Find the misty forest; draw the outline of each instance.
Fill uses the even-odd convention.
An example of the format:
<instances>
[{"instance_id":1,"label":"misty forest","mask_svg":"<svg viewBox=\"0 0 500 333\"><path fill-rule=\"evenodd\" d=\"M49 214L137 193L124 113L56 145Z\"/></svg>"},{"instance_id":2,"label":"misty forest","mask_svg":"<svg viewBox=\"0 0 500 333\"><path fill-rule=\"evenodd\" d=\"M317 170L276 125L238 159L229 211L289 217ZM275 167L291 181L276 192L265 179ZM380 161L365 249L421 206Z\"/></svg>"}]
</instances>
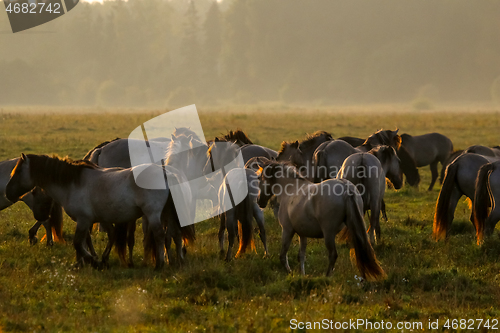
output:
<instances>
[{"instance_id":1,"label":"misty forest","mask_svg":"<svg viewBox=\"0 0 500 333\"><path fill-rule=\"evenodd\" d=\"M3 105L54 105L156 107L172 107L195 103L199 105L248 104L267 102L310 105L389 103L410 103L418 99L427 103L500 103L500 5L499 1L360 0L343 1L321 0L226 0L218 2L209 0L184 1L180 0L130 0L83 3L63 17L29 31L14 34L3 33L0 38L0 100ZM10 29L6 14L0 17L0 30L6 32Z\"/></svg>"}]
</instances>

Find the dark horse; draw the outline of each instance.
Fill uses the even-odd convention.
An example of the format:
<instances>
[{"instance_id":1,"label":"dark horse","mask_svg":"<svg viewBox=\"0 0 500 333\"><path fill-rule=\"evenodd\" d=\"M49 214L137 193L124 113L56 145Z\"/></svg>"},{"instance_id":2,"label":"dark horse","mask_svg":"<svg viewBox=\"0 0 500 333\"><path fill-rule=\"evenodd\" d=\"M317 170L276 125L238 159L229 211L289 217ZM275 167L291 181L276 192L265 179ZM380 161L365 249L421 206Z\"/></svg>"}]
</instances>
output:
<instances>
[{"instance_id":1,"label":"dark horse","mask_svg":"<svg viewBox=\"0 0 500 333\"><path fill-rule=\"evenodd\" d=\"M474 204L476 178L481 167L487 163L495 161L495 158L471 153L464 153L455 159L447 168L443 182L436 205L435 212L433 230L433 234L436 240L446 237L448 233L454 218L454 213L459 200L464 195L472 201L472 207ZM471 215L471 222L474 222L472 213ZM475 225L477 233L477 226Z\"/></svg>"},{"instance_id":2,"label":"dark horse","mask_svg":"<svg viewBox=\"0 0 500 333\"><path fill-rule=\"evenodd\" d=\"M479 171L476 181L475 196L473 213L474 215L474 223L477 229L478 244L482 241L483 232L487 235L491 235L496 225L500 219L500 161L497 162L489 163L482 166ZM487 213L489 208L491 208L491 212Z\"/></svg>"},{"instance_id":3,"label":"dark horse","mask_svg":"<svg viewBox=\"0 0 500 333\"><path fill-rule=\"evenodd\" d=\"M443 169L446 168L446 163L453 151L453 145L451 140L447 137L439 133L431 133L417 136L412 136L408 134L401 134L402 141L401 145L406 149L414 161L417 167L430 166L432 177L428 190L432 190L435 183L438 177L438 163L441 163ZM444 180L441 178L440 183Z\"/></svg>"},{"instance_id":4,"label":"dark horse","mask_svg":"<svg viewBox=\"0 0 500 333\"><path fill-rule=\"evenodd\" d=\"M37 221L31 228L29 231L29 239L31 244L35 244L38 240L36 236L41 225L44 225L46 231L47 245L50 246L53 244L53 240L57 241L64 242L62 234L63 220L63 216L62 207L57 204L40 189L36 188L19 199L24 202L33 212L34 216ZM11 174L19 159L18 158L0 162L0 211L9 207L14 203L5 197L5 189ZM34 194L41 198L41 200L34 201Z\"/></svg>"}]
</instances>

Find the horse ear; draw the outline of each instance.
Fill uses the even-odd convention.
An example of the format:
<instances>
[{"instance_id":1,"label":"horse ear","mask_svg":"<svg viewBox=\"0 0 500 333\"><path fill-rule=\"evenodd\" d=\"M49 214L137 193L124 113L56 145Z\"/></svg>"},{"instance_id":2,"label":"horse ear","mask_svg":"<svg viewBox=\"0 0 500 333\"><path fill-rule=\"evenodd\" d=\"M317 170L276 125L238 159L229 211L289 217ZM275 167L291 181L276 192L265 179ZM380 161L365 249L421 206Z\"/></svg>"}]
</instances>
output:
<instances>
[{"instance_id":1,"label":"horse ear","mask_svg":"<svg viewBox=\"0 0 500 333\"><path fill-rule=\"evenodd\" d=\"M176 137L175 138L174 134L171 134L171 140L174 141L175 141Z\"/></svg>"},{"instance_id":2,"label":"horse ear","mask_svg":"<svg viewBox=\"0 0 500 333\"><path fill-rule=\"evenodd\" d=\"M26 161L27 159L26 155L23 153L21 153L21 160Z\"/></svg>"},{"instance_id":3,"label":"horse ear","mask_svg":"<svg viewBox=\"0 0 500 333\"><path fill-rule=\"evenodd\" d=\"M214 142L220 142L220 140L217 136L214 140Z\"/></svg>"},{"instance_id":4,"label":"horse ear","mask_svg":"<svg viewBox=\"0 0 500 333\"><path fill-rule=\"evenodd\" d=\"M394 132L394 134L398 134L399 128L397 128Z\"/></svg>"}]
</instances>

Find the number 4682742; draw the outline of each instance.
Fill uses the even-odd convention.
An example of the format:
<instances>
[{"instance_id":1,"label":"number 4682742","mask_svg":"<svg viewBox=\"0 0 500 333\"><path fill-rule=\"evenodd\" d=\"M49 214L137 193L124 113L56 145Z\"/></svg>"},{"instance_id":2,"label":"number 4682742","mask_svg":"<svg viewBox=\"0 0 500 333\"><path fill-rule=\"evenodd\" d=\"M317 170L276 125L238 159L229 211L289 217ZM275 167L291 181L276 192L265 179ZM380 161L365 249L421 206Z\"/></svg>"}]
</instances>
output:
<instances>
[{"instance_id":1,"label":"number 4682742","mask_svg":"<svg viewBox=\"0 0 500 333\"><path fill-rule=\"evenodd\" d=\"M6 8L7 13L12 13L19 14L17 13L29 14L33 14L45 12L57 14L60 14L61 5L58 3L51 4L51 3L46 4L42 2L38 3L10 3Z\"/></svg>"}]
</instances>

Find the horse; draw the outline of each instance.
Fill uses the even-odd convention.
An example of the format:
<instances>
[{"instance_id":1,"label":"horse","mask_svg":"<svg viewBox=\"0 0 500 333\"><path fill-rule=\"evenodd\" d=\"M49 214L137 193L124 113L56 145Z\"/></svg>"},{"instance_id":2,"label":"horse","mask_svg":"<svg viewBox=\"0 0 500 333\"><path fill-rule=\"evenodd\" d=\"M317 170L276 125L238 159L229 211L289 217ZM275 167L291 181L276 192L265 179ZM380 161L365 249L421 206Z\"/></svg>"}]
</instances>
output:
<instances>
[{"instance_id":1,"label":"horse","mask_svg":"<svg viewBox=\"0 0 500 333\"><path fill-rule=\"evenodd\" d=\"M399 158L402 171L406 175L408 183L412 186L417 186L420 181L418 170L413 160L405 148L401 146L401 137L397 134L398 130L394 131L388 130L379 130L371 135L359 146L355 148L344 140L339 139L328 141L323 143L315 150L313 158L314 172L314 182L319 182L326 179L335 177L343 162L349 156L357 152L367 152L376 147L382 145L390 146L396 150Z\"/></svg>"},{"instance_id":2,"label":"horse","mask_svg":"<svg viewBox=\"0 0 500 333\"><path fill-rule=\"evenodd\" d=\"M361 196L352 183L343 179L331 179L318 184L313 183L301 176L295 167L278 162L270 161L259 170L259 190L258 203L260 207L265 207L272 196L276 195L280 204L279 213L279 221L282 227L282 246L280 254L280 260L287 272L291 273L287 253L295 232L300 236L300 249L299 256L300 260L301 274L305 276L305 252L308 238L324 238L329 258L329 264L325 275L330 276L334 268L337 256L335 236L346 224L353 247L351 254L355 256L357 265L362 277L369 279L379 279L385 274L378 262L367 236L362 214L363 206Z\"/></svg>"},{"instance_id":3,"label":"horse","mask_svg":"<svg viewBox=\"0 0 500 333\"><path fill-rule=\"evenodd\" d=\"M500 148L499 146L493 147L492 148L480 145L474 145L469 147L464 151L466 152L479 154L485 156L497 157L500 158Z\"/></svg>"},{"instance_id":4,"label":"horse","mask_svg":"<svg viewBox=\"0 0 500 333\"><path fill-rule=\"evenodd\" d=\"M263 212L256 203L258 192L258 177L255 171L248 169L244 169L246 177L246 182L243 182L235 176L241 171L236 169L232 169L227 173L223 182L219 190L219 201L223 206L227 206L231 203L224 203L225 200L230 200L230 193L229 183L238 187L247 186L248 190L248 194L240 203L236 204L233 208L226 210L220 214L221 218L221 222L219 232L219 241L221 253L224 251L224 239L225 229L227 229L228 235L228 247L226 255L226 261L230 261L232 257L231 253L234 243L234 239L239 229L239 237L240 245L236 257L244 253L249 246L254 248L252 224L254 216L259 228L259 234L265 250L265 256L268 256L268 251L266 237L264 216ZM238 229L238 220L240 227Z\"/></svg>"},{"instance_id":5,"label":"horse","mask_svg":"<svg viewBox=\"0 0 500 333\"><path fill-rule=\"evenodd\" d=\"M49 196L63 207L66 212L77 224L73 244L76 251L78 266L88 261L94 268L100 266L96 259L87 250L84 246L84 242L87 238L89 230L93 223L99 222L106 226L114 224L127 224L144 215L148 217L149 224L150 240L154 240L154 247L156 266L157 270L163 267L164 263L165 232L162 223L163 211L173 208L167 205L167 200L170 194L166 183L167 190L149 190L137 186L132 169L108 168L101 168L90 162L82 160L76 161L43 155L22 154L15 167L6 188L6 196L10 201L15 202L25 193L37 186L44 190ZM171 168L164 168L162 172L167 176L175 178L179 183L183 182L176 170ZM162 168L156 165L152 164L135 167L144 169L140 176L148 177L148 168ZM113 244L109 241L102 259L106 263ZM182 236L189 240L193 239L190 234L186 233Z\"/></svg>"},{"instance_id":6,"label":"horse","mask_svg":"<svg viewBox=\"0 0 500 333\"><path fill-rule=\"evenodd\" d=\"M474 222L476 226L478 244L482 241L483 233L489 236L493 233L496 225L500 219L500 161L484 164L480 169L476 179L475 190L475 194L473 214ZM489 213L488 210L491 206L491 210Z\"/></svg>"},{"instance_id":7,"label":"horse","mask_svg":"<svg viewBox=\"0 0 500 333\"><path fill-rule=\"evenodd\" d=\"M490 162L495 162L495 158L472 153L463 153L446 167L445 176L436 204L433 226L433 237L437 240L447 237L449 231L454 217L454 213L459 199L464 195L472 201L471 207L474 207L476 178L481 167ZM473 213L470 220L474 224ZM477 235L478 228L474 225Z\"/></svg>"},{"instance_id":8,"label":"horse","mask_svg":"<svg viewBox=\"0 0 500 333\"><path fill-rule=\"evenodd\" d=\"M39 189L36 188L20 198L33 212L36 223L29 229L29 240L32 245L37 243L38 240L36 236L38 229L42 224L46 230L47 245L52 246L54 241L59 242L64 242L62 234L63 221L62 208L45 195L45 193ZM13 203L5 197L5 188L10 178L11 173L18 161L18 158L16 158L0 162L0 211L11 206ZM34 208L33 191L41 198L36 202L37 206L35 210Z\"/></svg>"},{"instance_id":9,"label":"horse","mask_svg":"<svg viewBox=\"0 0 500 333\"><path fill-rule=\"evenodd\" d=\"M252 224L254 216L259 228L261 239L267 256L268 252L264 220L264 215L256 203L256 198L258 193L257 178L254 171L250 168L246 169L243 165L233 165L237 160L241 150L237 144L224 142L213 142L207 150L205 164L203 171L205 175L210 175L214 184L216 184L215 177L220 177L218 182L221 184L218 190L217 208L220 219L219 236L220 253L224 253L224 241L226 228L228 232L228 241L229 245L226 255L226 261L230 260L232 256L231 254L238 225L238 220L240 226L239 249L236 257L245 252L249 245L253 247ZM268 159L263 157L254 157L250 161L259 161L263 160L268 161ZM212 173L219 170L223 171L214 174ZM245 187L245 191L241 190Z\"/></svg>"},{"instance_id":10,"label":"horse","mask_svg":"<svg viewBox=\"0 0 500 333\"><path fill-rule=\"evenodd\" d=\"M446 167L446 163L453 151L453 143L449 138L439 133L429 133L423 135L413 136L406 134L401 135L402 142L401 145L407 150L414 161L417 167L430 166L432 177L428 190L430 192L433 188L435 183L438 178L438 163L441 163L443 169ZM441 184L443 179L440 179Z\"/></svg>"},{"instance_id":11,"label":"horse","mask_svg":"<svg viewBox=\"0 0 500 333\"><path fill-rule=\"evenodd\" d=\"M337 179L346 179L353 183L360 192L363 200L364 212L371 210L369 234L372 245L380 239L380 223L379 221L386 184L386 176L391 181L396 189L402 188L402 173L399 159L394 148L387 146L379 146L366 153L356 153L346 158L337 176Z\"/></svg>"},{"instance_id":12,"label":"horse","mask_svg":"<svg viewBox=\"0 0 500 333\"><path fill-rule=\"evenodd\" d=\"M276 159L278 161L288 161L301 170L305 167L305 177L312 180L313 155L317 147L324 142L334 139L330 133L323 131L318 131L307 135L305 139L301 142L297 141L291 143L284 141L282 143Z\"/></svg>"}]
</instances>

